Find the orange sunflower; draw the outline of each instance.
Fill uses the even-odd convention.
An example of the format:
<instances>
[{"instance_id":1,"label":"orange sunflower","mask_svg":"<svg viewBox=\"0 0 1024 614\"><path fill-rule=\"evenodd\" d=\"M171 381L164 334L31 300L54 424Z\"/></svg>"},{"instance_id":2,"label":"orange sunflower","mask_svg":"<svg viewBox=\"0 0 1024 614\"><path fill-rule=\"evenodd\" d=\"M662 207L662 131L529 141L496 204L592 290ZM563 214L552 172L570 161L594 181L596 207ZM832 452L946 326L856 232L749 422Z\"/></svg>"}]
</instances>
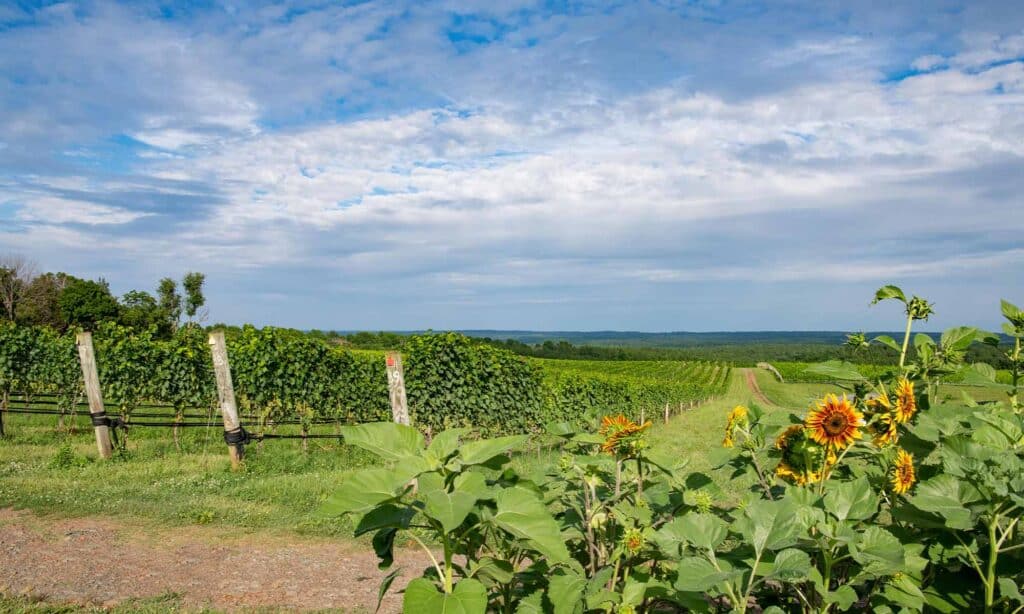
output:
<instances>
[{"instance_id":1,"label":"orange sunflower","mask_svg":"<svg viewBox=\"0 0 1024 614\"><path fill-rule=\"evenodd\" d=\"M639 434L653 424L649 420L641 425L633 422L621 414L615 417L606 416L603 418L599 434L606 438L602 445L602 451L613 454L630 454L635 451L636 445L639 441Z\"/></svg>"},{"instance_id":2,"label":"orange sunflower","mask_svg":"<svg viewBox=\"0 0 1024 614\"><path fill-rule=\"evenodd\" d=\"M864 425L863 416L844 395L841 399L834 394L829 394L810 411L805 421L805 427L809 429L811 438L819 444L835 449L841 449L849 446L857 439L861 437L859 427Z\"/></svg>"},{"instance_id":3,"label":"orange sunflower","mask_svg":"<svg viewBox=\"0 0 1024 614\"><path fill-rule=\"evenodd\" d=\"M897 454L896 461L893 470L892 480L893 492L897 494L904 494L908 492L916 480L916 475L913 460L913 455L900 448Z\"/></svg>"},{"instance_id":4,"label":"orange sunflower","mask_svg":"<svg viewBox=\"0 0 1024 614\"><path fill-rule=\"evenodd\" d=\"M914 384L905 378L901 378L896 387L896 400L894 410L894 416L897 422L902 423L908 422L916 412L917 408L914 392Z\"/></svg>"}]
</instances>

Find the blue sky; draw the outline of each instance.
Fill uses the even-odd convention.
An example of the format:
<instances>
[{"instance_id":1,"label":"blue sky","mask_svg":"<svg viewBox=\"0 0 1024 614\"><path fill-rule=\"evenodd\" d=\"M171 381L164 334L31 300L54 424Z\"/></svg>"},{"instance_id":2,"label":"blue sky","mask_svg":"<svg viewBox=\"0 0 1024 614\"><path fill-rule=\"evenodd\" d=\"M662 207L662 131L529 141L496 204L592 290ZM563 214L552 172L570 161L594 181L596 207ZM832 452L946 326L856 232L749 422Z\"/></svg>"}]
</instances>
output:
<instances>
[{"instance_id":1,"label":"blue sky","mask_svg":"<svg viewBox=\"0 0 1024 614\"><path fill-rule=\"evenodd\" d=\"M196 269L207 273L210 320L342 329L480 328L665 330L872 329L899 327L896 307L866 307L875 287L893 282L938 304L930 329L964 323L995 327L1001 296L1024 304L1024 4L1016 2L498 2L133 2L1 3L0 8L0 253L23 253L47 269L109 279L115 293L153 288L157 278Z\"/></svg>"}]
</instances>

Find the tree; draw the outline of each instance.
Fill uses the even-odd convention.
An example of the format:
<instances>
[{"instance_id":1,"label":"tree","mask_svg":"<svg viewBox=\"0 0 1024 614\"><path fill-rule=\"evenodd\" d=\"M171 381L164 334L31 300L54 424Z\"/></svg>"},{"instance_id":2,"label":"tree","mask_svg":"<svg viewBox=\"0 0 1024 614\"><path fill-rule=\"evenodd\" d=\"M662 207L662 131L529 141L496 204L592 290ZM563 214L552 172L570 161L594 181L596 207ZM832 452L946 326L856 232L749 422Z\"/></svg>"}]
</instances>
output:
<instances>
[{"instance_id":1,"label":"tree","mask_svg":"<svg viewBox=\"0 0 1024 614\"><path fill-rule=\"evenodd\" d=\"M116 320L119 314L119 304L104 284L94 281L76 279L67 285L59 297L58 302L62 316L68 324L92 328L99 322Z\"/></svg>"},{"instance_id":2,"label":"tree","mask_svg":"<svg viewBox=\"0 0 1024 614\"><path fill-rule=\"evenodd\" d=\"M198 272L189 272L183 278L182 285L186 293L185 300L184 310L190 322L195 317L197 312L205 303L205 298L203 294L203 285L205 281L205 275ZM205 314L201 314L200 320L202 320Z\"/></svg>"},{"instance_id":3,"label":"tree","mask_svg":"<svg viewBox=\"0 0 1024 614\"><path fill-rule=\"evenodd\" d=\"M158 302L160 309L162 309L172 332L177 329L181 314L182 308L180 295L178 294L176 282L170 278L164 278L160 280L158 288Z\"/></svg>"},{"instance_id":4,"label":"tree","mask_svg":"<svg viewBox=\"0 0 1024 614\"><path fill-rule=\"evenodd\" d=\"M122 297L120 318L122 325L139 330L144 330L152 327L161 328L166 328L166 316L154 297L147 292L134 290L127 293ZM168 332L161 329L161 333Z\"/></svg>"},{"instance_id":5,"label":"tree","mask_svg":"<svg viewBox=\"0 0 1024 614\"><path fill-rule=\"evenodd\" d=\"M0 307L5 318L10 321L14 321L17 316L17 309L27 287L36 276L37 268L36 264L23 256L14 254L10 254L0 257Z\"/></svg>"},{"instance_id":6,"label":"tree","mask_svg":"<svg viewBox=\"0 0 1024 614\"><path fill-rule=\"evenodd\" d=\"M42 326L47 326L60 331L66 327L67 323L61 312L59 305L60 295L70 282L81 280L62 272L54 273L47 272L34 278L26 289L18 308L17 321L22 324Z\"/></svg>"}]
</instances>

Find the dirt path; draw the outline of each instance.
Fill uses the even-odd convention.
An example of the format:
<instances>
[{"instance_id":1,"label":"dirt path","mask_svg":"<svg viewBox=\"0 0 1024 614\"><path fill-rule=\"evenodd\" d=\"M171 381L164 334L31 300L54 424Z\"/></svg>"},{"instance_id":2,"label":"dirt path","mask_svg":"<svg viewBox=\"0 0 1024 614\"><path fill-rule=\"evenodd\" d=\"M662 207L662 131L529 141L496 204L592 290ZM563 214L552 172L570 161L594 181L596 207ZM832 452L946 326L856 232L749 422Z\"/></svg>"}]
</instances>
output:
<instances>
[{"instance_id":1,"label":"dirt path","mask_svg":"<svg viewBox=\"0 0 1024 614\"><path fill-rule=\"evenodd\" d=\"M387 571L377 570L377 560L370 548L342 540L333 541L292 536L254 534L225 538L213 527L151 528L94 518L63 520L44 519L25 512L0 509L0 590L9 594L29 594L47 599L108 606L129 598L147 598L170 592L180 594L186 607L210 607L220 610L263 608L299 611L333 608L370 612L376 607L378 585ZM426 558L415 551L398 551L395 565L405 568L403 576L396 581L380 611L401 612L401 588L425 566Z\"/></svg>"},{"instance_id":2,"label":"dirt path","mask_svg":"<svg viewBox=\"0 0 1024 614\"><path fill-rule=\"evenodd\" d=\"M759 402L768 405L775 405L761 390L757 382L755 373L753 369L745 369L744 372L747 385L750 391Z\"/></svg>"}]
</instances>

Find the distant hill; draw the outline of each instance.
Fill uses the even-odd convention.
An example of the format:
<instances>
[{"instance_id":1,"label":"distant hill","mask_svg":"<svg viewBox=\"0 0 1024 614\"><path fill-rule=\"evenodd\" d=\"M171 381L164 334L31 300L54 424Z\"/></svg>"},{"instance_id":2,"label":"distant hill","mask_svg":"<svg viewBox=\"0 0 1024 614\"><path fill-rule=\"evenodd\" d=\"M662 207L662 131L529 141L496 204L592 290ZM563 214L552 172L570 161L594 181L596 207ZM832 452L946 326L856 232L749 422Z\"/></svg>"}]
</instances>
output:
<instances>
[{"instance_id":1,"label":"distant hill","mask_svg":"<svg viewBox=\"0 0 1024 614\"><path fill-rule=\"evenodd\" d=\"M835 331L788 331L694 332L679 331L675 332L597 331L535 331L513 330L463 330L462 333L469 336L496 339L510 339L529 344L564 341L577 345L621 346L626 347L655 347L670 348L760 344L812 344L835 345L845 343L847 332ZM886 333L894 338L902 336L900 332L868 333L869 338ZM938 338L938 333L930 333L933 337Z\"/></svg>"}]
</instances>

